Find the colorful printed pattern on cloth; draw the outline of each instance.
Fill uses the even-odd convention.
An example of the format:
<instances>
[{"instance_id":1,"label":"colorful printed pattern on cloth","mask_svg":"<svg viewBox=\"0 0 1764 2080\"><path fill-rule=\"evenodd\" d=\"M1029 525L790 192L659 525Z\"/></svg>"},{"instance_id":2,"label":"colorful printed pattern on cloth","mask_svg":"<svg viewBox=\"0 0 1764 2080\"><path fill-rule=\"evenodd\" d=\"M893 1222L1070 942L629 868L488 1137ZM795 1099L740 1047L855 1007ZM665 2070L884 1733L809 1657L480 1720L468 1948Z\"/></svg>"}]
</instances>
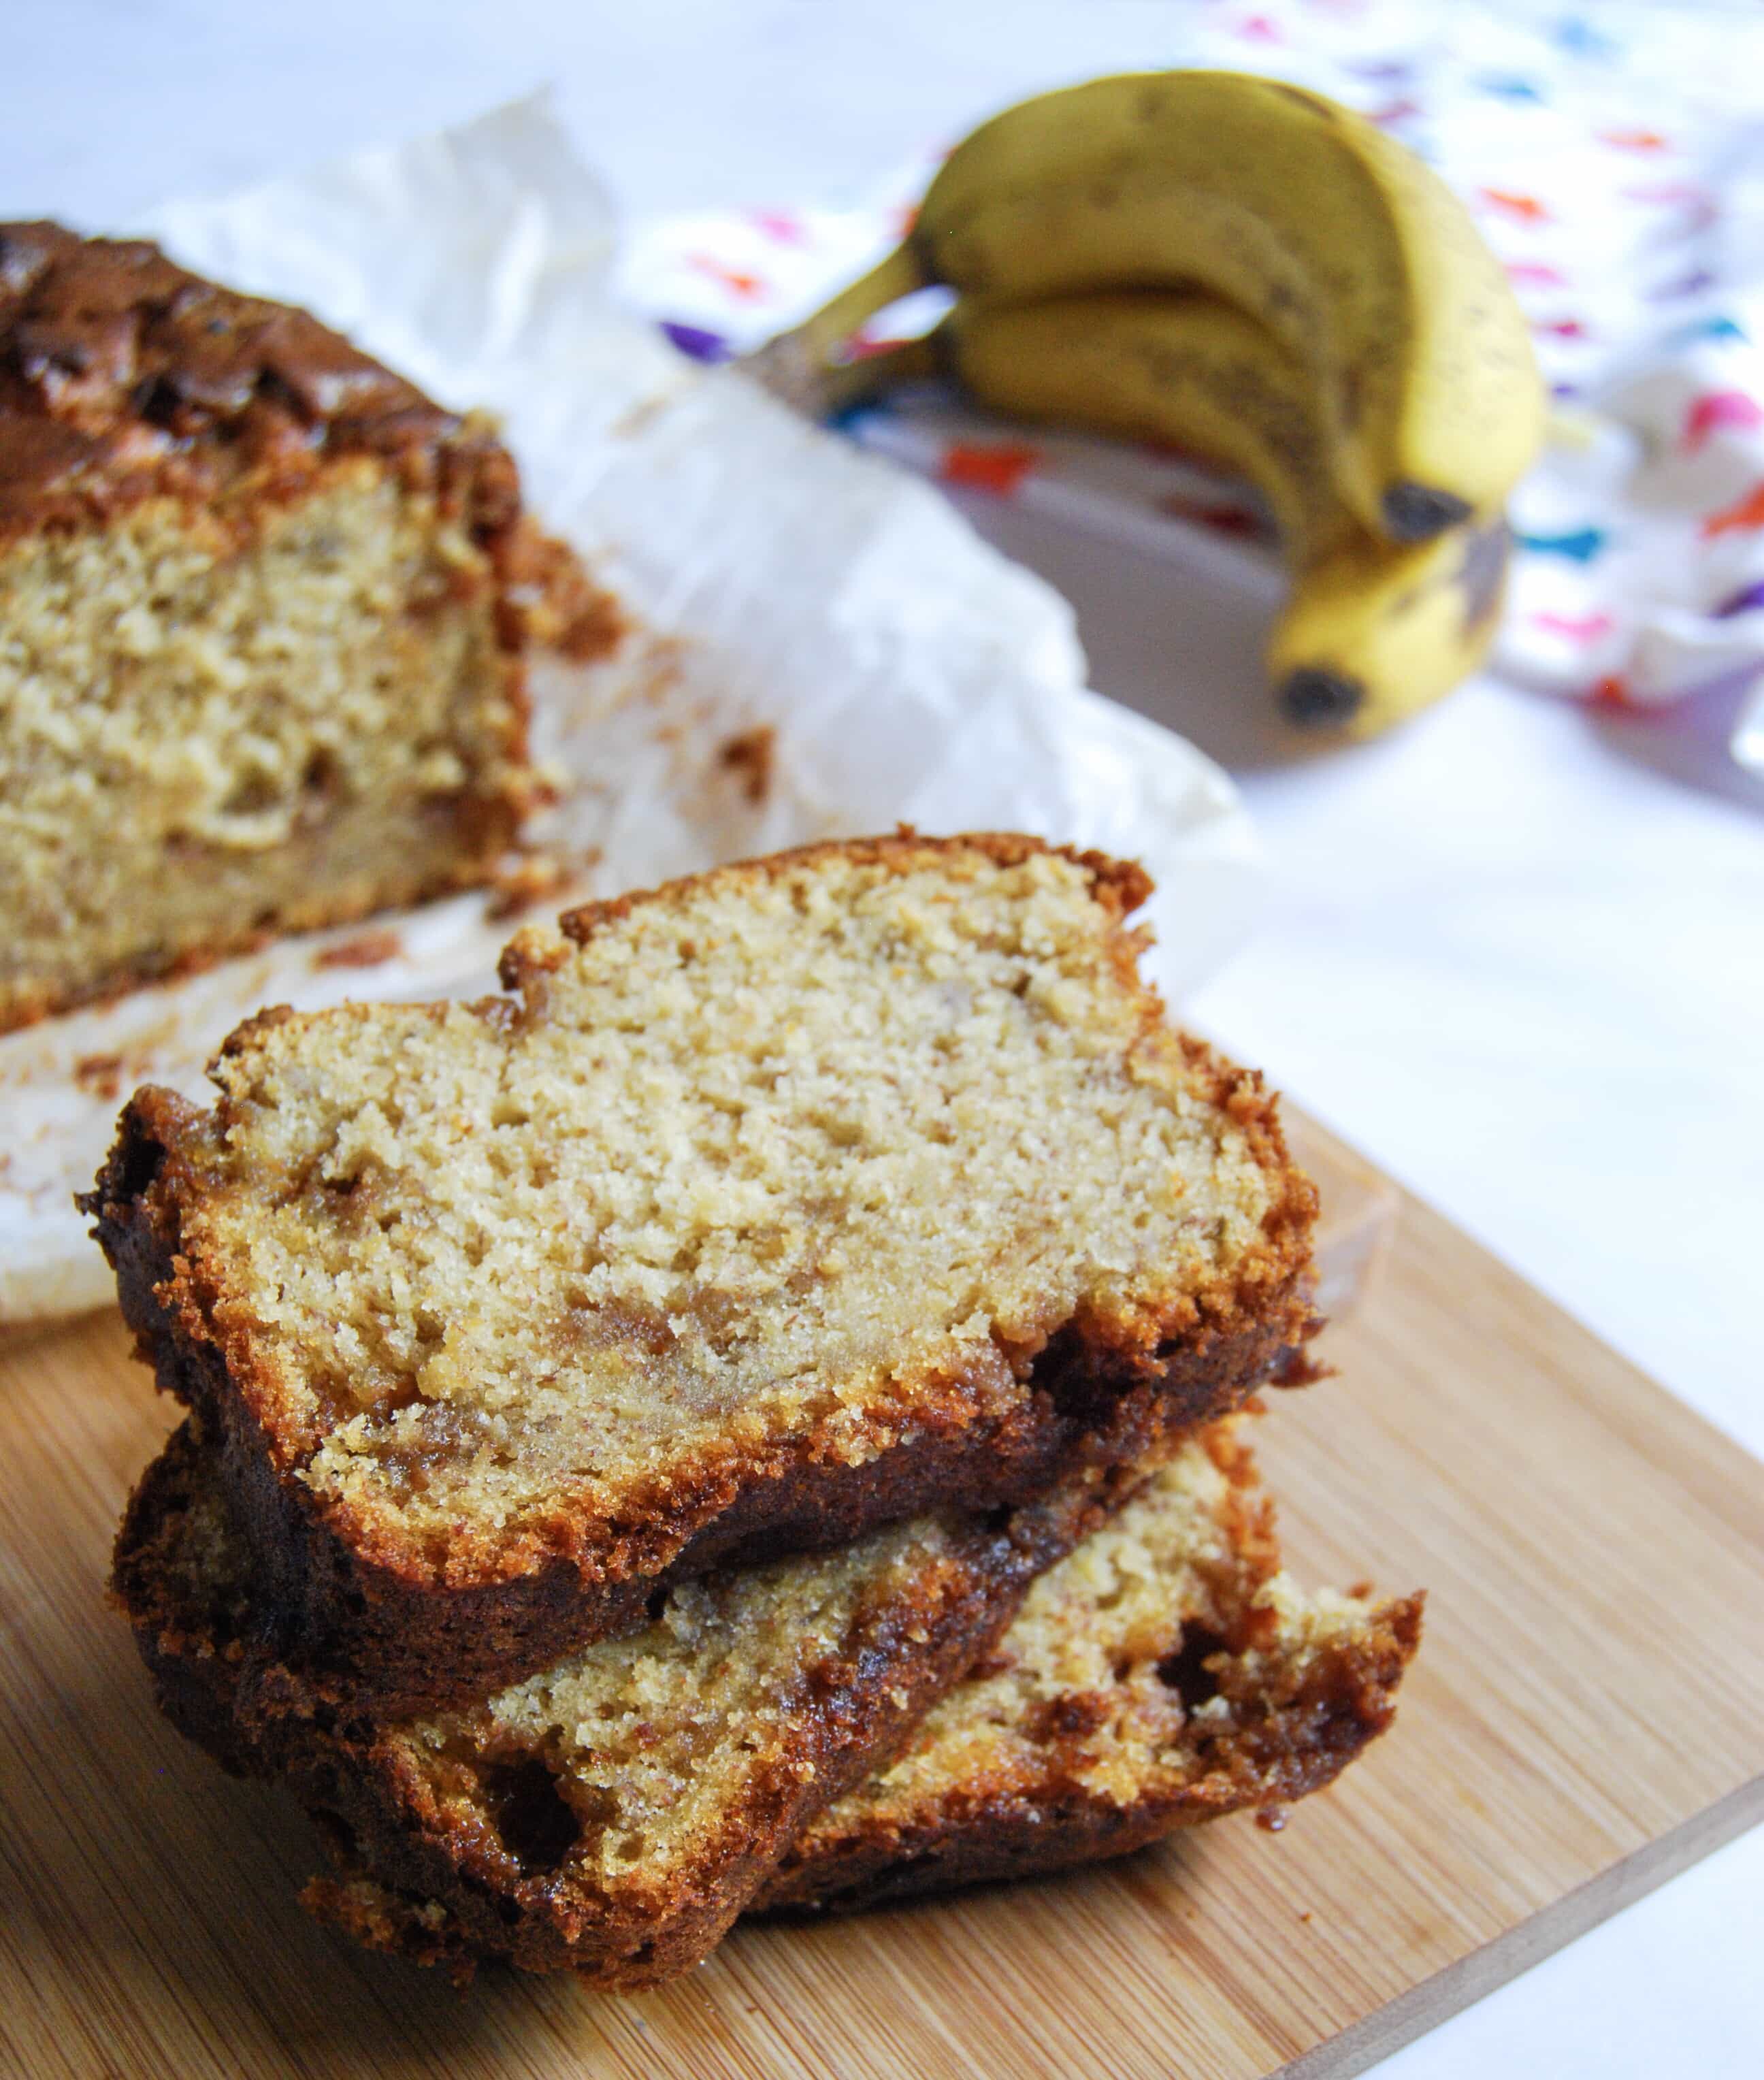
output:
<instances>
[{"instance_id":1,"label":"colorful printed pattern on cloth","mask_svg":"<svg viewBox=\"0 0 1764 2080\"><path fill-rule=\"evenodd\" d=\"M1764 25L1726 10L1506 4L1417 11L1388 0L1284 0L1258 7L1201 0L1176 19L1168 63L1224 65L1292 78L1355 106L1431 161L1466 199L1523 304L1558 407L1548 452L1511 505L1519 551L1494 669L1510 679L1611 707L1663 706L1764 672L1764 132L1754 121L1754 83L1764 69ZM932 397L865 411L848 421L854 437L953 484L1031 501L1077 524L1190 560L1198 553L1259 591L1271 585L1265 520L1252 496L1164 451L1036 435ZM765 209L677 218L639 229L624 265L626 294L661 319L684 351L710 360L745 350L807 313L895 241L936 161L929 153L849 209ZM1764 691L1735 738L1735 754L1752 763L1764 738Z\"/></svg>"}]
</instances>

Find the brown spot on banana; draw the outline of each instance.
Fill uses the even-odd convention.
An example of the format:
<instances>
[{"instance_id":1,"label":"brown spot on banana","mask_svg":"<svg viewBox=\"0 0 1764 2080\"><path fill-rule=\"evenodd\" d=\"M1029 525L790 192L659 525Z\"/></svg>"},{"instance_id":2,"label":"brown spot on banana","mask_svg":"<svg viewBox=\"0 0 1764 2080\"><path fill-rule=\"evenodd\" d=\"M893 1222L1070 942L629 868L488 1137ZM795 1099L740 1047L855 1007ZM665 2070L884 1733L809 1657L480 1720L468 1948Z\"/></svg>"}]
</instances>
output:
<instances>
[{"instance_id":1,"label":"brown spot on banana","mask_svg":"<svg viewBox=\"0 0 1764 2080\"><path fill-rule=\"evenodd\" d=\"M1382 495L1381 505L1387 533L1392 540L1404 544L1424 541L1468 518L1471 510L1468 501L1456 494L1406 480L1393 486Z\"/></svg>"},{"instance_id":2,"label":"brown spot on banana","mask_svg":"<svg viewBox=\"0 0 1764 2080\"><path fill-rule=\"evenodd\" d=\"M1503 518L1470 520L1432 541L1397 549L1353 538L1295 572L1293 592L1270 638L1269 662L1276 703L1289 723L1312 732L1364 738L1432 704L1477 668L1496 631L1511 539Z\"/></svg>"},{"instance_id":3,"label":"brown spot on banana","mask_svg":"<svg viewBox=\"0 0 1764 2080\"><path fill-rule=\"evenodd\" d=\"M1357 363L1349 363L1342 371L1338 388L1338 410L1340 428L1351 434L1357 431L1361 423L1364 405L1364 382L1362 366Z\"/></svg>"},{"instance_id":4,"label":"brown spot on banana","mask_svg":"<svg viewBox=\"0 0 1764 2080\"><path fill-rule=\"evenodd\" d=\"M1305 667L1289 673L1276 690L1277 706L1288 721L1301 729L1319 732L1339 730L1351 722L1364 703L1366 690L1363 682L1346 674L1322 668Z\"/></svg>"}]
</instances>

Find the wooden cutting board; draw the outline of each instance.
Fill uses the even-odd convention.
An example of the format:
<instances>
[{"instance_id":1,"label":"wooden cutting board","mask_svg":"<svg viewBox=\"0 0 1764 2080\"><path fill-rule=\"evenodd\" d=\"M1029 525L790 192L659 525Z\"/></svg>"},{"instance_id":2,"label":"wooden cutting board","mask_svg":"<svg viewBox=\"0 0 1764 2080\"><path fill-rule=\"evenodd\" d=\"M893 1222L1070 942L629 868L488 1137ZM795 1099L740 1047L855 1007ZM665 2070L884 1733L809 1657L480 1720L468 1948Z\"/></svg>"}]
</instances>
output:
<instances>
[{"instance_id":1,"label":"wooden cutting board","mask_svg":"<svg viewBox=\"0 0 1764 2080\"><path fill-rule=\"evenodd\" d=\"M1355 1314L1325 1340L1340 1378L1274 1402L1260 1444L1297 1569L1313 1579L1431 1590L1427 1636L1394 1730L1331 1793L1300 1806L1277 1836L1241 1818L1110 1867L816 1927L743 1928L685 1983L634 1999L490 1972L463 1998L437 1976L359 1953L304 1919L293 1892L319 1862L302 1822L266 1789L229 1782L157 1719L126 1629L101 1599L110 1536L127 1487L172 1422L110 1317L0 1349L0 1617L6 1630L0 1722L0 2070L48 2074L549 2076L1039 2075L1234 2080L1355 2073L1764 1816L1764 1471L1435 1214L1405 1197L1388 1257ZM1326 1201L1359 1192L1352 1158L1311 1136Z\"/></svg>"}]
</instances>

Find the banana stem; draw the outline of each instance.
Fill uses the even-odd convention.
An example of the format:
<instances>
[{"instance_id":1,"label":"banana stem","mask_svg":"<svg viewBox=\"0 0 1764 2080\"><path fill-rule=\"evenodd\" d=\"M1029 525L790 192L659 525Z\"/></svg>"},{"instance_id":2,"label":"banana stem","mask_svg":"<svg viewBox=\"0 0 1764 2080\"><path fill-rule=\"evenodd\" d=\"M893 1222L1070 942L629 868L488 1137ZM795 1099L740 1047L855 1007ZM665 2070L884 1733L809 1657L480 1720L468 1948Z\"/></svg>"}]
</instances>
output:
<instances>
[{"instance_id":1,"label":"banana stem","mask_svg":"<svg viewBox=\"0 0 1764 2080\"><path fill-rule=\"evenodd\" d=\"M927 286L928 279L911 245L903 245L887 255L878 265L838 294L811 317L772 343L773 348L788 348L794 358L817 371L828 366L835 350L852 337L868 318L906 296Z\"/></svg>"}]
</instances>

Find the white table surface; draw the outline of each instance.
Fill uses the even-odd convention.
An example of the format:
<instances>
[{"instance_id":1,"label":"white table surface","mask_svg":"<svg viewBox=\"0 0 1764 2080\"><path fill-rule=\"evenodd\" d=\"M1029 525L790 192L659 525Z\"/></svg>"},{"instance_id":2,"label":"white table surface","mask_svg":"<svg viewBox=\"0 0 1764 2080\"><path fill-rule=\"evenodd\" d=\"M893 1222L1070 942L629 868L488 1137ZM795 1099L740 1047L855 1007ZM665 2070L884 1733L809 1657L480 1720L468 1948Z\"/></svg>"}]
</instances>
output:
<instances>
[{"instance_id":1,"label":"white table surface","mask_svg":"<svg viewBox=\"0 0 1764 2080\"><path fill-rule=\"evenodd\" d=\"M1764 1452L1764 1388L1754 1317L1764 1277L1764 792L1722 763L1718 714L1695 732L1657 721L1596 725L1579 711L1484 681L1393 739L1296 767L1267 762L1256 740L1254 610L993 508L975 517L1075 598L1098 686L1182 728L1239 774L1275 860L1277 891L1259 937L1191 1008L1210 1029L1735 1437ZM0 216L57 215L94 230L127 220L166 195L227 187L352 145L438 127L551 79L573 130L634 219L693 207L844 200L916 149L1033 88L1125 65L1170 62L1184 14L1171 0L840 5L839 0L310 0L283 10L219 0L10 0L0 64ZM1565 2080L1764 2074L1764 1830L1705 1862L1378 2069L1389 2080L1451 2080L1497 2071Z\"/></svg>"}]
</instances>

